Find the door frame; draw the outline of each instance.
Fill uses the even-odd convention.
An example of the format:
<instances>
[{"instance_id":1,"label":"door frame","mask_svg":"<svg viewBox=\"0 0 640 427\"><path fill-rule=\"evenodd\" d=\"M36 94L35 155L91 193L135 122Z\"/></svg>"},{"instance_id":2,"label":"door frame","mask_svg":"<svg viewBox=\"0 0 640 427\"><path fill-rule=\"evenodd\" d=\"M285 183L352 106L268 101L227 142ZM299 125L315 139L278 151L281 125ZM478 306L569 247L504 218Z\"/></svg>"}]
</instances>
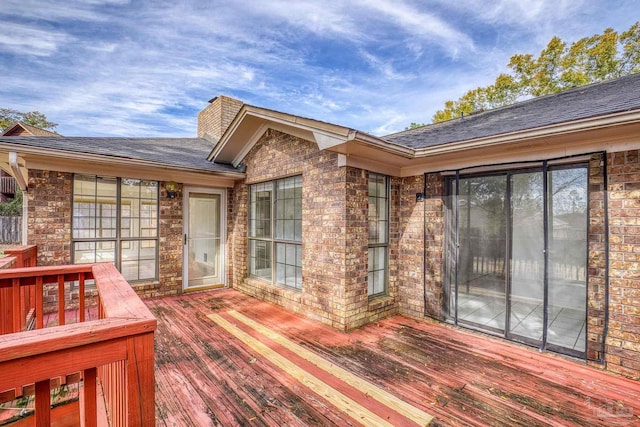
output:
<instances>
[{"instance_id":1,"label":"door frame","mask_svg":"<svg viewBox=\"0 0 640 427\"><path fill-rule=\"evenodd\" d=\"M182 288L183 292L206 289L211 287L211 285L189 286L188 269L188 248L187 250L189 227L189 195L192 193L215 194L220 195L220 211L219 215L220 219L220 283L227 287L226 266L227 222L227 190L224 188L216 188L192 186L183 186L183 217L182 242L183 255L182 258L183 263L182 274Z\"/></svg>"},{"instance_id":2,"label":"door frame","mask_svg":"<svg viewBox=\"0 0 640 427\"><path fill-rule=\"evenodd\" d=\"M589 188L589 176L590 166L588 162L581 160L557 164L544 160L538 165L531 165L472 173L462 175L459 170L445 178L444 192L446 211L445 215L446 227L453 225L455 231L445 230L445 249L452 244L456 247L452 261L443 258L443 269L452 262L454 276L452 284L449 270L444 275L443 288L444 292L443 305L446 321L468 328L478 330L510 340L537 347L541 350L549 350L559 353L587 359L587 344L584 351L575 350L548 342L547 335L550 323L548 316L550 283L549 274L549 225L548 210L552 202L549 198L548 172L566 169L585 169L587 174L586 195L586 222L587 244L584 256L587 269L589 265L589 210L591 195ZM460 321L458 314L459 226L458 200L460 180L475 177L502 176L506 177L505 203L508 203L506 220L505 277L505 325L503 330L499 330L480 326L471 322ZM543 303L543 335L540 341L515 334L510 330L512 280L508 267L512 258L512 243L509 239L513 232L513 221L510 204L512 194L511 177L520 173L541 172L543 179L544 264ZM589 327L588 317L589 295L589 274L585 272L585 303L584 307L585 323L584 337L588 337ZM451 299L452 293L454 297L453 314L451 310ZM447 239L454 239L447 244Z\"/></svg>"}]
</instances>

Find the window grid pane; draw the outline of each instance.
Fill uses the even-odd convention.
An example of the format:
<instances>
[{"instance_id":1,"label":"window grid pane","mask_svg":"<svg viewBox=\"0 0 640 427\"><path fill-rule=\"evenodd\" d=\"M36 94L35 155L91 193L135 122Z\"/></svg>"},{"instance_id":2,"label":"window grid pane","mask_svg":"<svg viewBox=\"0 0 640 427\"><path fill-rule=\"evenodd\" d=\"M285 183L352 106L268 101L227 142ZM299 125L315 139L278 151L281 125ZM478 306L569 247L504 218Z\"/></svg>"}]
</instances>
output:
<instances>
[{"instance_id":1,"label":"window grid pane","mask_svg":"<svg viewBox=\"0 0 640 427\"><path fill-rule=\"evenodd\" d=\"M300 243L302 239L302 176L295 176L264 183L249 185L248 229L249 245L249 274L276 284L287 286L298 290L302 288L302 247ZM275 251L275 260L273 255L271 251Z\"/></svg>"},{"instance_id":2,"label":"window grid pane","mask_svg":"<svg viewBox=\"0 0 640 427\"><path fill-rule=\"evenodd\" d=\"M124 277L130 281L156 279L157 273L158 182L124 178L113 178L83 175L74 175L73 194L72 233L75 263L111 262L117 265ZM121 240L141 237L150 239L144 240ZM80 239L89 239L86 241L77 241Z\"/></svg>"},{"instance_id":3,"label":"window grid pane","mask_svg":"<svg viewBox=\"0 0 640 427\"><path fill-rule=\"evenodd\" d=\"M386 293L387 273L387 254L389 219L389 186L388 177L374 173L369 173L368 194L368 229L369 237L368 260L368 295L373 296Z\"/></svg>"},{"instance_id":4,"label":"window grid pane","mask_svg":"<svg viewBox=\"0 0 640 427\"><path fill-rule=\"evenodd\" d=\"M275 221L276 239L295 241L301 241L302 209L302 180L300 176L287 178L276 181L276 204Z\"/></svg>"},{"instance_id":5,"label":"window grid pane","mask_svg":"<svg viewBox=\"0 0 640 427\"><path fill-rule=\"evenodd\" d=\"M299 289L301 289L302 285L302 267L301 244L280 243L276 243L276 283Z\"/></svg>"},{"instance_id":6,"label":"window grid pane","mask_svg":"<svg viewBox=\"0 0 640 427\"><path fill-rule=\"evenodd\" d=\"M268 183L255 184L250 186L249 228L249 236L260 238L271 238L271 210L272 200L273 184L270 182Z\"/></svg>"},{"instance_id":7,"label":"window grid pane","mask_svg":"<svg viewBox=\"0 0 640 427\"><path fill-rule=\"evenodd\" d=\"M271 242L256 240L250 240L249 248L250 258L249 262L250 266L250 274L270 281L272 280L272 265Z\"/></svg>"}]
</instances>

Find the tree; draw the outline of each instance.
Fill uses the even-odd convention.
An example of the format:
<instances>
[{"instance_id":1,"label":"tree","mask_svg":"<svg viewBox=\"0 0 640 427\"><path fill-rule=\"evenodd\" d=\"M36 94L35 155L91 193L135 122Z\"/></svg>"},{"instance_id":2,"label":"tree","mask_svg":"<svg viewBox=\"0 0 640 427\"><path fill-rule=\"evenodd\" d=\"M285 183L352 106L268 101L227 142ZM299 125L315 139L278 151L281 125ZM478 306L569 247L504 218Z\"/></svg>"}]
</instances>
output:
<instances>
[{"instance_id":1,"label":"tree","mask_svg":"<svg viewBox=\"0 0 640 427\"><path fill-rule=\"evenodd\" d=\"M58 124L48 121L45 115L37 111L32 111L24 113L19 111L7 108L0 108L0 131L4 130L16 122L20 122L43 129L53 130Z\"/></svg>"},{"instance_id":2,"label":"tree","mask_svg":"<svg viewBox=\"0 0 640 427\"><path fill-rule=\"evenodd\" d=\"M22 211L23 195L21 190L17 188L14 198L4 203L0 203L0 216L22 216Z\"/></svg>"},{"instance_id":3,"label":"tree","mask_svg":"<svg viewBox=\"0 0 640 427\"><path fill-rule=\"evenodd\" d=\"M426 125L426 123L421 123L411 122L410 125L405 128L405 130L415 129L418 128L422 127Z\"/></svg>"},{"instance_id":4,"label":"tree","mask_svg":"<svg viewBox=\"0 0 640 427\"><path fill-rule=\"evenodd\" d=\"M537 58L530 54L517 54L512 56L508 65L510 72L506 74L500 74L492 85L472 89L455 101L446 101L443 109L436 112L433 118L433 123L449 120L479 110L495 108L511 104L521 99L555 93L571 88L615 78L625 75L640 72L640 20L620 34L609 27L603 33L580 39L569 46L558 37L553 37Z\"/></svg>"}]
</instances>

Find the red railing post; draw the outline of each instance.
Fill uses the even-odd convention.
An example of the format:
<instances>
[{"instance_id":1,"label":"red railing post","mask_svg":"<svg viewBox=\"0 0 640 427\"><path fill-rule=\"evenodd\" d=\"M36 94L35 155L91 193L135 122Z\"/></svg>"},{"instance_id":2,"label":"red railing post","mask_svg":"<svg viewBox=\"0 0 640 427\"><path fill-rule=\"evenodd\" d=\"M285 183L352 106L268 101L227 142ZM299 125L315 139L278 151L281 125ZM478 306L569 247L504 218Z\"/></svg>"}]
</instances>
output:
<instances>
[{"instance_id":1,"label":"red railing post","mask_svg":"<svg viewBox=\"0 0 640 427\"><path fill-rule=\"evenodd\" d=\"M128 339L127 378L127 397L128 424L139 426L155 426L155 402L154 357L154 345L153 334L145 334Z\"/></svg>"}]
</instances>

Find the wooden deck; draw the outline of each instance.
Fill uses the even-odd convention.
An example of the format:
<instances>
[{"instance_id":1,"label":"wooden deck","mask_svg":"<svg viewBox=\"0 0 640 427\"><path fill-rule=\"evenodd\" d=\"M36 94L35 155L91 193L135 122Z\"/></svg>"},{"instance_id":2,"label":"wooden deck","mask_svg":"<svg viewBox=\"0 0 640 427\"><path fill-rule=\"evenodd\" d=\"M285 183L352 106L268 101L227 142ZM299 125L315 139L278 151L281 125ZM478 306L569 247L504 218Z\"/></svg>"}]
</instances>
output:
<instances>
[{"instance_id":1,"label":"wooden deck","mask_svg":"<svg viewBox=\"0 0 640 427\"><path fill-rule=\"evenodd\" d=\"M267 303L261 302L231 290L218 290L144 301L159 320L155 338L156 354L156 423L161 426L254 425L258 426L351 425L425 425L432 419L431 426L625 426L640 425L640 384L586 366L578 361L547 354L489 337L436 323L397 316L347 334L339 332Z\"/></svg>"}]
</instances>

